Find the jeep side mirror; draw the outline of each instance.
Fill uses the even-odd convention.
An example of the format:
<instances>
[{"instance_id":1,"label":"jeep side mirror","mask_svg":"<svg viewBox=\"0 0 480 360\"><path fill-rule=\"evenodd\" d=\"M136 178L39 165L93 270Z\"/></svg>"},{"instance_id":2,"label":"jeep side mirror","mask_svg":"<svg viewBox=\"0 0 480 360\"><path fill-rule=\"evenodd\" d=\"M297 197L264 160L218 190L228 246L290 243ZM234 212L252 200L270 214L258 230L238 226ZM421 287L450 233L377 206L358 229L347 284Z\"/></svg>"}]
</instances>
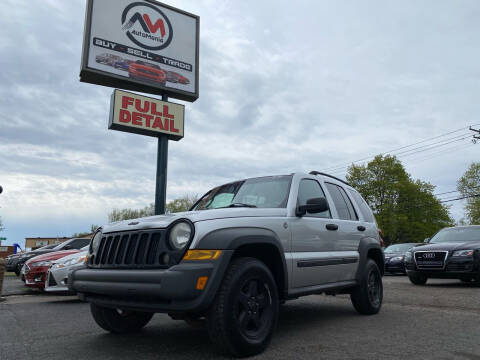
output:
<instances>
[{"instance_id":1,"label":"jeep side mirror","mask_svg":"<svg viewBox=\"0 0 480 360\"><path fill-rule=\"evenodd\" d=\"M424 243L429 243L430 237L429 239L428 237L424 239Z\"/></svg>"},{"instance_id":2,"label":"jeep side mirror","mask_svg":"<svg viewBox=\"0 0 480 360\"><path fill-rule=\"evenodd\" d=\"M323 197L319 197L321 198L314 198L308 199L305 205L301 205L297 207L296 214L296 216L300 217L304 215L308 212L309 213L318 213L326 211L329 209L328 204L325 198Z\"/></svg>"}]
</instances>

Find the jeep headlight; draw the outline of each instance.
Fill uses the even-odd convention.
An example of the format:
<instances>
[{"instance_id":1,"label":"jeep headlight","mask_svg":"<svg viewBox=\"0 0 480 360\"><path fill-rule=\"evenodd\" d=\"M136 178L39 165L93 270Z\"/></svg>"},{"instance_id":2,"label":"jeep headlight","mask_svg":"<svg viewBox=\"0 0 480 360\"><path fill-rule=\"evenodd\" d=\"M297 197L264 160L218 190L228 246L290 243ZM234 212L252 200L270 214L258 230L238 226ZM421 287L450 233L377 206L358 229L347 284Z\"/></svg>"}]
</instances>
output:
<instances>
[{"instance_id":1,"label":"jeep headlight","mask_svg":"<svg viewBox=\"0 0 480 360\"><path fill-rule=\"evenodd\" d=\"M92 254L96 253L99 247L101 241L102 235L102 231L100 230L98 230L95 234L91 242L90 253L91 254Z\"/></svg>"},{"instance_id":2,"label":"jeep headlight","mask_svg":"<svg viewBox=\"0 0 480 360\"><path fill-rule=\"evenodd\" d=\"M453 256L468 257L473 256L474 250L456 250L458 251L454 251L452 255Z\"/></svg>"},{"instance_id":3,"label":"jeep headlight","mask_svg":"<svg viewBox=\"0 0 480 360\"><path fill-rule=\"evenodd\" d=\"M193 230L192 226L188 222L182 221L174 225L171 229L169 233L169 240L170 244L174 250L182 250L187 244L192 236Z\"/></svg>"}]
</instances>

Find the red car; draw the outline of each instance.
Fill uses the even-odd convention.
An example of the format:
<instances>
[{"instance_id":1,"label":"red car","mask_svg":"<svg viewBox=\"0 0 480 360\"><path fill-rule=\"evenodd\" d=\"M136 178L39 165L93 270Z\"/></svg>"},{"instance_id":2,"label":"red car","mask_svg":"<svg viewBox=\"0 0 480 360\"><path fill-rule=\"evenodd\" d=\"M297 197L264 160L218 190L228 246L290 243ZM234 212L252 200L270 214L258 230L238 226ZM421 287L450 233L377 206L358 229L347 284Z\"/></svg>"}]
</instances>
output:
<instances>
[{"instance_id":1,"label":"red car","mask_svg":"<svg viewBox=\"0 0 480 360\"><path fill-rule=\"evenodd\" d=\"M190 83L189 79L175 72L169 72L178 80L176 81L182 84L188 84Z\"/></svg>"},{"instance_id":2,"label":"red car","mask_svg":"<svg viewBox=\"0 0 480 360\"><path fill-rule=\"evenodd\" d=\"M48 270L54 261L61 258L71 254L79 252L79 250L66 250L49 253L37 256L32 258L25 263L25 284L27 287L44 289L45 283L46 277Z\"/></svg>"},{"instance_id":3,"label":"red car","mask_svg":"<svg viewBox=\"0 0 480 360\"><path fill-rule=\"evenodd\" d=\"M166 73L159 66L155 64L151 64L143 61L138 61L130 63L128 70L130 78L135 79L158 83L165 85L167 80Z\"/></svg>"}]
</instances>

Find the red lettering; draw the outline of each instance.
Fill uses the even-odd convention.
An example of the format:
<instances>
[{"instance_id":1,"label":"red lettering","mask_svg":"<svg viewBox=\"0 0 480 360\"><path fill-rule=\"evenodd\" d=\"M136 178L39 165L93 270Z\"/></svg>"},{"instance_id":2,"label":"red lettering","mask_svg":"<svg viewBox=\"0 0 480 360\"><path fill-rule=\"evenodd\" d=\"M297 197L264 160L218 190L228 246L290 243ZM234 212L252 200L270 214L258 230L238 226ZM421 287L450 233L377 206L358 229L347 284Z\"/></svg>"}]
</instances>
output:
<instances>
[{"instance_id":1,"label":"red lettering","mask_svg":"<svg viewBox=\"0 0 480 360\"><path fill-rule=\"evenodd\" d=\"M163 116L167 118L173 119L174 117L174 115L168 113L168 105L163 105L163 114L164 114Z\"/></svg>"},{"instance_id":2,"label":"red lettering","mask_svg":"<svg viewBox=\"0 0 480 360\"><path fill-rule=\"evenodd\" d=\"M153 25L152 23L148 15L149 14L144 14L143 17L144 20L151 33L156 33L159 28L160 30L161 37L164 37L165 35L165 28L164 23L162 19L158 19Z\"/></svg>"},{"instance_id":3,"label":"red lettering","mask_svg":"<svg viewBox=\"0 0 480 360\"><path fill-rule=\"evenodd\" d=\"M131 119L130 112L126 110L121 109L119 113L119 120L120 122L129 123Z\"/></svg>"},{"instance_id":4,"label":"red lettering","mask_svg":"<svg viewBox=\"0 0 480 360\"><path fill-rule=\"evenodd\" d=\"M126 96L122 96L122 108L127 109L129 105L133 105L133 100L135 100L131 97Z\"/></svg>"},{"instance_id":5,"label":"red lettering","mask_svg":"<svg viewBox=\"0 0 480 360\"><path fill-rule=\"evenodd\" d=\"M168 124L169 126L167 119L164 120L164 123L160 117L156 117L154 122L152 128L160 128L161 130L168 131Z\"/></svg>"},{"instance_id":6,"label":"red lettering","mask_svg":"<svg viewBox=\"0 0 480 360\"><path fill-rule=\"evenodd\" d=\"M132 123L133 125L142 126L142 114L141 114L137 112L133 112L132 117Z\"/></svg>"},{"instance_id":7,"label":"red lettering","mask_svg":"<svg viewBox=\"0 0 480 360\"><path fill-rule=\"evenodd\" d=\"M149 105L150 105L149 101L145 101L143 105L144 105L142 109L142 105L141 107L142 101L140 99L136 99L135 102L135 108L140 112L148 112L149 110Z\"/></svg>"},{"instance_id":8,"label":"red lettering","mask_svg":"<svg viewBox=\"0 0 480 360\"><path fill-rule=\"evenodd\" d=\"M170 131L172 132L179 133L179 129L175 128L174 125L174 120L170 120Z\"/></svg>"},{"instance_id":9,"label":"red lettering","mask_svg":"<svg viewBox=\"0 0 480 360\"><path fill-rule=\"evenodd\" d=\"M146 123L146 127L150 127L150 123L153 118L153 116L152 115L144 114L143 116L145 119Z\"/></svg>"},{"instance_id":10,"label":"red lettering","mask_svg":"<svg viewBox=\"0 0 480 360\"><path fill-rule=\"evenodd\" d=\"M162 116L162 113L161 112L157 112L157 108L156 105L158 105L154 102L152 102L151 107L151 114L154 115L158 116Z\"/></svg>"}]
</instances>

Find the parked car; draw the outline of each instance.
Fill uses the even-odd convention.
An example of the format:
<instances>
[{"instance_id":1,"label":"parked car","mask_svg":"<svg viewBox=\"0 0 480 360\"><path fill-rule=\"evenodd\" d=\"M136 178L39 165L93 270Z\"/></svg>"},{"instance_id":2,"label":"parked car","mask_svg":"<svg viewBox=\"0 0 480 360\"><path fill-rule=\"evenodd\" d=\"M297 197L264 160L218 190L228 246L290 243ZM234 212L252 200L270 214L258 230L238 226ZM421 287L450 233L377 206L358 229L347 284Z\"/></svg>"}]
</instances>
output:
<instances>
[{"instance_id":1,"label":"parked car","mask_svg":"<svg viewBox=\"0 0 480 360\"><path fill-rule=\"evenodd\" d=\"M35 288L44 289L45 285L46 278L47 272L50 267L54 261L66 256L79 252L79 250L74 249L72 250L63 250L36 256L37 257L32 258L25 263L24 275L25 281L25 285L28 287Z\"/></svg>"},{"instance_id":2,"label":"parked car","mask_svg":"<svg viewBox=\"0 0 480 360\"><path fill-rule=\"evenodd\" d=\"M21 275L21 271L24 264L30 259L34 257L39 255L62 250L77 249L77 250L89 244L91 239L89 238L74 238L59 244L49 245L43 247L33 251L21 254L19 257L14 257L7 260L7 271L14 271L17 276Z\"/></svg>"},{"instance_id":3,"label":"parked car","mask_svg":"<svg viewBox=\"0 0 480 360\"><path fill-rule=\"evenodd\" d=\"M400 244L394 244L389 246L384 250L385 260L385 272L392 273L401 273L406 274L404 259L405 253L413 247L420 245L417 243L404 243Z\"/></svg>"},{"instance_id":4,"label":"parked car","mask_svg":"<svg viewBox=\"0 0 480 360\"><path fill-rule=\"evenodd\" d=\"M128 71L129 73L129 77L133 79L141 80L150 82L159 83L162 85L166 85L167 78L166 74L158 65L138 60L138 61L130 63Z\"/></svg>"},{"instance_id":5,"label":"parked car","mask_svg":"<svg viewBox=\"0 0 480 360\"><path fill-rule=\"evenodd\" d=\"M176 72L170 71L166 71L167 79L168 82L179 83L184 84L188 84L190 83L189 79L183 76Z\"/></svg>"},{"instance_id":6,"label":"parked car","mask_svg":"<svg viewBox=\"0 0 480 360\"><path fill-rule=\"evenodd\" d=\"M122 60L122 58L120 56L107 53L102 53L104 54L97 55L95 59L97 63L113 66L116 61Z\"/></svg>"},{"instance_id":7,"label":"parked car","mask_svg":"<svg viewBox=\"0 0 480 360\"><path fill-rule=\"evenodd\" d=\"M80 249L80 252L76 253L66 256L54 261L49 269L48 268L45 284L45 291L50 292L64 292L68 291L68 279L67 281L68 272L77 267L83 266L87 255L89 246Z\"/></svg>"},{"instance_id":8,"label":"parked car","mask_svg":"<svg viewBox=\"0 0 480 360\"><path fill-rule=\"evenodd\" d=\"M25 261L34 256L36 256L46 252L51 249L57 246L58 244L52 245L47 245L32 251L28 252L24 252L7 256L6 261L6 270L10 272L15 272L18 277L20 274L20 270L23 265Z\"/></svg>"},{"instance_id":9,"label":"parked car","mask_svg":"<svg viewBox=\"0 0 480 360\"><path fill-rule=\"evenodd\" d=\"M480 285L480 225L474 225L470 226L464 226L444 228L438 232L430 239L426 239L426 245L416 247L408 251L405 256L405 263L408 277L413 284L418 285L424 285L429 278L439 278L458 279L464 282L470 282L475 281L476 285Z\"/></svg>"},{"instance_id":10,"label":"parked car","mask_svg":"<svg viewBox=\"0 0 480 360\"><path fill-rule=\"evenodd\" d=\"M239 356L253 355L262 352L269 343L278 320L280 303L306 295L317 294L350 294L353 306L360 314L377 314L381 308L383 296L382 276L384 269L384 258L373 213L357 191L340 179L314 171L309 174L299 173L287 175L255 178L232 182L215 188L206 193L189 211L118 222L103 226L93 237L86 265L69 273L68 287L79 294L80 299L90 302L92 316L100 327L114 333L137 332L148 323L155 312L168 313L175 319L191 320L206 317L207 328L211 339L221 351Z\"/></svg>"},{"instance_id":11,"label":"parked car","mask_svg":"<svg viewBox=\"0 0 480 360\"><path fill-rule=\"evenodd\" d=\"M129 71L129 66L132 61L121 58L119 59L114 61L112 65L114 68L119 69L125 71Z\"/></svg>"}]
</instances>

